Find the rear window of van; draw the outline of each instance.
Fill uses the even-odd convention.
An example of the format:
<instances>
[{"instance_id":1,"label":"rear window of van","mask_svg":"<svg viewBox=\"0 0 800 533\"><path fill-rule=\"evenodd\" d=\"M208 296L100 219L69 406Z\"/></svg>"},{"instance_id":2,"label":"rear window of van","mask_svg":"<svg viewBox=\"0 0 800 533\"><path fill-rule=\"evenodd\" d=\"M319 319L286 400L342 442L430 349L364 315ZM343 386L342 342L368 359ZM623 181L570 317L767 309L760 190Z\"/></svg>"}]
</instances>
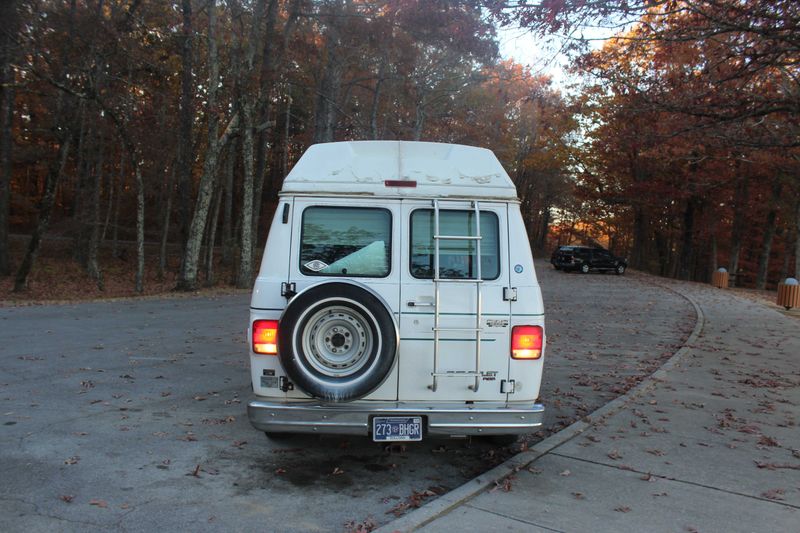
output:
<instances>
[{"instance_id":1,"label":"rear window of van","mask_svg":"<svg viewBox=\"0 0 800 533\"><path fill-rule=\"evenodd\" d=\"M417 278L428 279L433 277L435 248L433 238L435 221L433 209L418 209L411 213L411 241L410 266L411 274ZM451 240L441 239L439 245L439 265L441 278L450 279L477 279L477 242L473 240ZM480 215L481 249L481 278L485 280L498 279L500 272L499 224L498 218L494 213L482 211ZM475 236L475 211L459 210L440 210L439 221L441 235L456 236Z\"/></svg>"},{"instance_id":2,"label":"rear window of van","mask_svg":"<svg viewBox=\"0 0 800 533\"><path fill-rule=\"evenodd\" d=\"M314 206L306 208L303 213L301 236L300 263L299 268L303 274L313 276L384 277L390 273L391 227L391 212L385 209L375 208Z\"/></svg>"}]
</instances>

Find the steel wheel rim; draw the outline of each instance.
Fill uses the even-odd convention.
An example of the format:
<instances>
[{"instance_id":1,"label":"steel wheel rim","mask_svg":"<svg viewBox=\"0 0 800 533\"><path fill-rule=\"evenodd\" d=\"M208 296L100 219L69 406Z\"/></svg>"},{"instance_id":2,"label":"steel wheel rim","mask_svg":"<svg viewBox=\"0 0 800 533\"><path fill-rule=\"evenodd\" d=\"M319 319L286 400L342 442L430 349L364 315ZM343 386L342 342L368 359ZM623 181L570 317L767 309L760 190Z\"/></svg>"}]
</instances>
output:
<instances>
[{"instance_id":1,"label":"steel wheel rim","mask_svg":"<svg viewBox=\"0 0 800 533\"><path fill-rule=\"evenodd\" d=\"M303 351L307 356L307 360L316 371L331 377L345 377L355 374L365 366L369 359L374 345L370 324L366 317L350 307L340 306L330 306L317 311L308 321L301 334Z\"/></svg>"}]
</instances>

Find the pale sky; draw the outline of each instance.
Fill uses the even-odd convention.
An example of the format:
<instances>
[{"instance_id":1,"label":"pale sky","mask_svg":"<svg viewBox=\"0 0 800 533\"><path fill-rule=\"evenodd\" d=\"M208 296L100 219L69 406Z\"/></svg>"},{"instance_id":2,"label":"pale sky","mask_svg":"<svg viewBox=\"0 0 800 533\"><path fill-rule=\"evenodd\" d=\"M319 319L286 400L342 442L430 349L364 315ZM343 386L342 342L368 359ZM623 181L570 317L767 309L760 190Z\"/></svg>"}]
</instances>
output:
<instances>
[{"instance_id":1,"label":"pale sky","mask_svg":"<svg viewBox=\"0 0 800 533\"><path fill-rule=\"evenodd\" d=\"M570 59L560 51L562 42L557 38L543 38L526 29L507 27L498 29L498 38L500 45L500 54L503 59L513 58L515 62L529 67L534 74L548 74L552 77L554 85L566 91L567 85L578 81L565 71ZM606 39L612 35L613 31L607 28L593 27L588 27L583 30L584 35L593 39L590 43L590 48L595 49L602 47Z\"/></svg>"}]
</instances>

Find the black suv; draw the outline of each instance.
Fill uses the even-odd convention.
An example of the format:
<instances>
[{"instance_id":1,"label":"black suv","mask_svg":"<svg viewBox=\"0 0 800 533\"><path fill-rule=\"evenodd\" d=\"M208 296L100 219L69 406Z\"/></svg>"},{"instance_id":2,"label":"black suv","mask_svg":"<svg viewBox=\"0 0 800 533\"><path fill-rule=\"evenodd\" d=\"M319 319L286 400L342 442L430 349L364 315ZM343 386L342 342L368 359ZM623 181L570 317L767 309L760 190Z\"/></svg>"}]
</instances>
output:
<instances>
[{"instance_id":1,"label":"black suv","mask_svg":"<svg viewBox=\"0 0 800 533\"><path fill-rule=\"evenodd\" d=\"M605 249L579 246L560 246L552 253L551 262L555 269L567 271L579 271L583 273L587 273L591 270L606 271L612 271L619 275L623 274L627 267L627 262L625 259L615 256Z\"/></svg>"}]
</instances>

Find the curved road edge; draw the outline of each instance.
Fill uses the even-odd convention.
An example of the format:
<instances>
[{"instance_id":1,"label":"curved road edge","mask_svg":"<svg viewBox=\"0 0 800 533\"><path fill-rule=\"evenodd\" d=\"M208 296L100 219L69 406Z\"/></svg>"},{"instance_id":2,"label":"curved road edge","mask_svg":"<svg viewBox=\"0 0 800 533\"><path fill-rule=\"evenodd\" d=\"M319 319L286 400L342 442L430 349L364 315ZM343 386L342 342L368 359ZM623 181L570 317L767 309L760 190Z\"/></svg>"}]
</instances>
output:
<instances>
[{"instance_id":1,"label":"curved road edge","mask_svg":"<svg viewBox=\"0 0 800 533\"><path fill-rule=\"evenodd\" d=\"M653 373L627 392L563 429L546 438L525 451L518 453L501 464L413 511L376 529L374 533L410 532L420 528L444 515L490 488L501 484L505 478L523 469L542 456L550 452L581 434L592 425L605 419L618 412L631 402L654 387L671 370L679 365L703 330L705 323L705 316L701 308L695 300L687 294L675 288L647 279L646 282L677 294L689 302L695 311L696 321L694 328L678 350Z\"/></svg>"}]
</instances>

